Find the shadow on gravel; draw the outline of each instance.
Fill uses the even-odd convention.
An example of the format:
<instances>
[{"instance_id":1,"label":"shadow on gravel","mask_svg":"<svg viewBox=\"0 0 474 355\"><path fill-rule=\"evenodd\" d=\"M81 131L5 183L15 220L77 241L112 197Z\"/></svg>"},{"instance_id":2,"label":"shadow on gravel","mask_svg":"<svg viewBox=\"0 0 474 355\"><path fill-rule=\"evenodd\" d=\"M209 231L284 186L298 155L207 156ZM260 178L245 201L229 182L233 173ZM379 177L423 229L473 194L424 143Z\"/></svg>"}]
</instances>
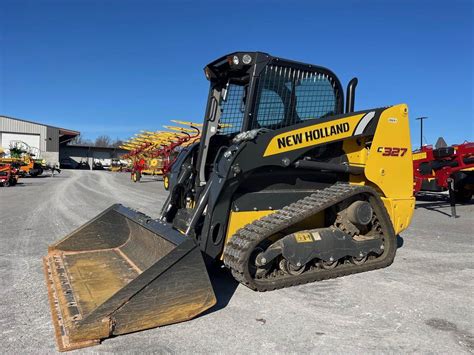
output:
<instances>
[{"instance_id":1,"label":"shadow on gravel","mask_svg":"<svg viewBox=\"0 0 474 355\"><path fill-rule=\"evenodd\" d=\"M12 186L9 187L12 188L24 188L34 186L41 186L46 184L44 183L39 183L35 184L30 182L24 182L20 180L21 181Z\"/></svg>"},{"instance_id":2,"label":"shadow on gravel","mask_svg":"<svg viewBox=\"0 0 474 355\"><path fill-rule=\"evenodd\" d=\"M239 284L232 276L230 272L226 268L222 268L217 265L208 265L207 270L216 296L217 302L215 306L198 316L197 318L207 315L220 310L226 307L235 292L235 291Z\"/></svg>"},{"instance_id":3,"label":"shadow on gravel","mask_svg":"<svg viewBox=\"0 0 474 355\"><path fill-rule=\"evenodd\" d=\"M416 206L416 209L421 208L428 210L437 212L448 217L452 216L450 215L452 214L439 210L439 208L449 208L450 206L450 204L448 202L444 203L440 202L436 202L434 203L429 203L421 204Z\"/></svg>"},{"instance_id":4,"label":"shadow on gravel","mask_svg":"<svg viewBox=\"0 0 474 355\"><path fill-rule=\"evenodd\" d=\"M63 175L63 176L56 174L55 174L53 178L53 176L49 174L45 175L44 175L32 177L30 176L22 177L19 179L23 179L27 181L39 180L47 178L58 179L64 179L68 177Z\"/></svg>"},{"instance_id":5,"label":"shadow on gravel","mask_svg":"<svg viewBox=\"0 0 474 355\"><path fill-rule=\"evenodd\" d=\"M425 321L425 324L436 330L447 332L451 333L459 345L463 346L467 350L472 353L474 350L474 336L470 332L459 329L456 324L441 318L432 318Z\"/></svg>"},{"instance_id":6,"label":"shadow on gravel","mask_svg":"<svg viewBox=\"0 0 474 355\"><path fill-rule=\"evenodd\" d=\"M449 195L438 193L440 194L428 194L418 195L416 198L416 203L415 210L420 208L428 210L437 212L447 217L451 217L450 212L446 212L439 209L450 209ZM455 205L469 205L473 204L472 199L471 202L465 203L458 203Z\"/></svg>"},{"instance_id":7,"label":"shadow on gravel","mask_svg":"<svg viewBox=\"0 0 474 355\"><path fill-rule=\"evenodd\" d=\"M39 179L51 177L51 175L47 174L49 175L45 175L31 176L26 176L22 178L29 179Z\"/></svg>"},{"instance_id":8,"label":"shadow on gravel","mask_svg":"<svg viewBox=\"0 0 474 355\"><path fill-rule=\"evenodd\" d=\"M36 183L28 182L19 182L15 185L11 187L18 188L36 187L38 187L46 185L46 182L40 182Z\"/></svg>"}]
</instances>

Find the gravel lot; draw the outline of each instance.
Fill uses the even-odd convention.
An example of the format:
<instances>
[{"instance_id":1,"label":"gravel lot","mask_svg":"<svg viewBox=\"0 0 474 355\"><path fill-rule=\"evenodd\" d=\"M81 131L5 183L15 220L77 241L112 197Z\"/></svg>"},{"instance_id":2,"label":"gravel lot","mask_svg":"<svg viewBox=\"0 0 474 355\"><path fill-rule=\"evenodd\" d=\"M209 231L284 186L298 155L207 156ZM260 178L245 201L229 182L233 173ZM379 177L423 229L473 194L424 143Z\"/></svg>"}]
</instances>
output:
<instances>
[{"instance_id":1,"label":"gravel lot","mask_svg":"<svg viewBox=\"0 0 474 355\"><path fill-rule=\"evenodd\" d=\"M75 351L79 353L102 353L119 352L142 353L325 353L474 353L474 290L473 255L474 205L458 206L459 219L449 218L448 202L427 198L418 203L411 227L401 235L400 246L394 264L385 269L267 293L256 293L233 281L232 277L225 270L212 270L211 276L219 302L215 308L192 321L108 339L98 346ZM0 188L0 296L0 341L2 353L54 353L56 348L41 260L46 253L48 245L70 232L113 203L121 203L156 218L166 195L161 182L146 176L142 182L134 185L126 174L97 171L63 171L59 176L22 179L16 187Z\"/></svg>"}]
</instances>

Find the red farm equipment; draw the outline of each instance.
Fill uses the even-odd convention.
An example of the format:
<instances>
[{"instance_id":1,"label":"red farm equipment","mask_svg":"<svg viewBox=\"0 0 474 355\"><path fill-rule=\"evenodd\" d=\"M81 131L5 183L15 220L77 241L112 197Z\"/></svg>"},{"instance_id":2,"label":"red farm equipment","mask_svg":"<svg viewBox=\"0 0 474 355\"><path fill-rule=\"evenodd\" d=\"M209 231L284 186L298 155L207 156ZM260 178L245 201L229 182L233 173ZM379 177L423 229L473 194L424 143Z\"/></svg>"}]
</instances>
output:
<instances>
[{"instance_id":1,"label":"red farm equipment","mask_svg":"<svg viewBox=\"0 0 474 355\"><path fill-rule=\"evenodd\" d=\"M436 192L449 191L450 201L452 209L452 216L456 217L455 208L455 203L467 203L471 200L474 190L474 142L465 142L465 143L446 147L434 148L431 145L425 146L413 153L414 175L414 193L417 194L423 191Z\"/></svg>"},{"instance_id":2,"label":"red farm equipment","mask_svg":"<svg viewBox=\"0 0 474 355\"><path fill-rule=\"evenodd\" d=\"M173 122L189 126L190 128L174 126L164 126L171 131L159 132L143 132L137 135L125 143L122 147L131 151L123 156L122 159L128 159L132 161L131 179L135 182L140 181L142 174L162 175L165 189L169 189L169 180L168 175L172 165L175 161L179 150L183 147L193 143L200 138L200 130L198 127L202 125L190 122L178 121L171 121Z\"/></svg>"},{"instance_id":3,"label":"red farm equipment","mask_svg":"<svg viewBox=\"0 0 474 355\"><path fill-rule=\"evenodd\" d=\"M18 167L13 164L1 164L0 167L0 186L7 187L16 185L19 179L19 171Z\"/></svg>"}]
</instances>

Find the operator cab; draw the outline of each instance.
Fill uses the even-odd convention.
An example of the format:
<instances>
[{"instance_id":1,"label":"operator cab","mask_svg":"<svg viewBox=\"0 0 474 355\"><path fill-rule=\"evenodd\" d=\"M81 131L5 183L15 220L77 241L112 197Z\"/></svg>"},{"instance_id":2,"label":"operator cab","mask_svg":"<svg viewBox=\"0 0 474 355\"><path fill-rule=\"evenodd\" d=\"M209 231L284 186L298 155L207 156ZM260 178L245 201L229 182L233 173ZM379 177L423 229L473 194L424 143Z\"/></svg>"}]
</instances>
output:
<instances>
[{"instance_id":1,"label":"operator cab","mask_svg":"<svg viewBox=\"0 0 474 355\"><path fill-rule=\"evenodd\" d=\"M263 128L272 130L294 125L306 120L335 115L343 113L343 89L337 76L326 68L283 59L260 52L236 52L219 58L204 68L205 74L210 83L210 88L206 112L206 116L198 159L198 186L203 186L207 181L211 166L222 147L230 146L233 137L240 132Z\"/></svg>"}]
</instances>

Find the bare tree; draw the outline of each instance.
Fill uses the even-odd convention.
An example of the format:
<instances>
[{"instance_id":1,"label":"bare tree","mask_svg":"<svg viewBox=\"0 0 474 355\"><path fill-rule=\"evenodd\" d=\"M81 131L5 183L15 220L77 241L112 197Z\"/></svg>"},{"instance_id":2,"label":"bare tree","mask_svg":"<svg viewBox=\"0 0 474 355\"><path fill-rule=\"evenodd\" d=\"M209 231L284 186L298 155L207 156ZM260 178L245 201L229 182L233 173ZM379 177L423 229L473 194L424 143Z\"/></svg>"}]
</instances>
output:
<instances>
[{"instance_id":1,"label":"bare tree","mask_svg":"<svg viewBox=\"0 0 474 355\"><path fill-rule=\"evenodd\" d=\"M112 141L110 137L106 135L100 135L102 136L98 136L95 141L95 146L100 147L107 147L111 146Z\"/></svg>"},{"instance_id":2,"label":"bare tree","mask_svg":"<svg viewBox=\"0 0 474 355\"><path fill-rule=\"evenodd\" d=\"M103 135L99 136L94 140L96 141L91 141L90 139L86 139L79 135L78 135L70 141L70 144L86 146L107 147L118 147L124 143L121 139L117 138L113 140L107 135Z\"/></svg>"},{"instance_id":3,"label":"bare tree","mask_svg":"<svg viewBox=\"0 0 474 355\"><path fill-rule=\"evenodd\" d=\"M91 140L83 138L81 135L79 135L75 137L70 141L70 144L77 145L84 145L82 146L92 145L93 143Z\"/></svg>"},{"instance_id":4,"label":"bare tree","mask_svg":"<svg viewBox=\"0 0 474 355\"><path fill-rule=\"evenodd\" d=\"M116 148L122 145L123 145L123 141L121 139L117 138L116 139L112 144L112 146Z\"/></svg>"}]
</instances>

